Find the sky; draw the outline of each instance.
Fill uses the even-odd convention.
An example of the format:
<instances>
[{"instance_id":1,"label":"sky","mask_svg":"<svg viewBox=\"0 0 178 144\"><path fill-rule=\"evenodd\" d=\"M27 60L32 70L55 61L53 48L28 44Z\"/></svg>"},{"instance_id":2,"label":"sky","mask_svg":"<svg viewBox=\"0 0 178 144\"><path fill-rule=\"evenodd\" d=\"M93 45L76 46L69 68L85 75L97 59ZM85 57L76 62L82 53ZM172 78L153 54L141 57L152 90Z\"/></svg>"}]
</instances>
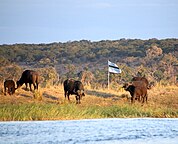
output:
<instances>
[{"instance_id":1,"label":"sky","mask_svg":"<svg viewBox=\"0 0 178 144\"><path fill-rule=\"evenodd\" d=\"M61 42L85 40L95 41L106 40L117 40L122 38L131 39L148 39L155 38L159 39L174 38L178 38L178 0L0 0L0 44L30 43L44 43Z\"/></svg>"}]
</instances>

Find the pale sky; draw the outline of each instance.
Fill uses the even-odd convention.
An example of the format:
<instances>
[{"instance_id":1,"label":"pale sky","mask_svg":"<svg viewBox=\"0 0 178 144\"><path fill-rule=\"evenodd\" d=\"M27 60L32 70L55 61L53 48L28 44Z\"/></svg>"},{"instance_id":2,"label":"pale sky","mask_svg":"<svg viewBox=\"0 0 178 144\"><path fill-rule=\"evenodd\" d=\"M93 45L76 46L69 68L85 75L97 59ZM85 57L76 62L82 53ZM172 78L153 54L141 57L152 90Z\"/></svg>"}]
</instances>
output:
<instances>
[{"instance_id":1,"label":"pale sky","mask_svg":"<svg viewBox=\"0 0 178 144\"><path fill-rule=\"evenodd\" d=\"M0 0L0 44L30 43L41 43L64 42L77 40L89 40L93 41L106 40L117 40L122 38L131 39L146 39L155 38L159 39L172 38L178 38L178 0Z\"/></svg>"}]
</instances>

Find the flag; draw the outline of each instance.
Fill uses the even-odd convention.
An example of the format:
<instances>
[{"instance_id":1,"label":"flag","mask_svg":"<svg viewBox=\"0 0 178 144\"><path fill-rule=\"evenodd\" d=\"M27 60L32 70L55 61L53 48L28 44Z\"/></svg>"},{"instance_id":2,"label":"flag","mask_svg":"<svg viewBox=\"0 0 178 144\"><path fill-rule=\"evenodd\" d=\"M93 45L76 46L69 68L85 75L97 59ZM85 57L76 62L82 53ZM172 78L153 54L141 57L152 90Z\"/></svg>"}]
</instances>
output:
<instances>
[{"instance_id":1,"label":"flag","mask_svg":"<svg viewBox=\"0 0 178 144\"><path fill-rule=\"evenodd\" d=\"M113 63L108 60L108 68L109 72L114 73L121 73L121 69L114 63Z\"/></svg>"}]
</instances>

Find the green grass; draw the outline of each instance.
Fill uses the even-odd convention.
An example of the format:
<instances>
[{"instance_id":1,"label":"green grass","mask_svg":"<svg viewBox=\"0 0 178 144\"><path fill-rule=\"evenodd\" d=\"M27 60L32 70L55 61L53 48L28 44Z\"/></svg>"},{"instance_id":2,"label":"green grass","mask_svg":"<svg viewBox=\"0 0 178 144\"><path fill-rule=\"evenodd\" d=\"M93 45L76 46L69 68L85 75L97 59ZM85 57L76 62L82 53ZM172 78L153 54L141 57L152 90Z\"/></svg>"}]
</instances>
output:
<instances>
[{"instance_id":1,"label":"green grass","mask_svg":"<svg viewBox=\"0 0 178 144\"><path fill-rule=\"evenodd\" d=\"M29 103L24 104L1 104L0 107L0 120L3 121L16 121L37 120L56 120L77 119L81 119L102 118L110 118L141 117L178 117L178 110L174 111L170 109L166 108L167 109L154 109L142 106L130 105L126 104L122 106L120 106L116 105L104 107L106 106L88 106L82 107L81 105L77 105L73 103L56 104L52 103L47 103L49 104L43 103Z\"/></svg>"},{"instance_id":2,"label":"green grass","mask_svg":"<svg viewBox=\"0 0 178 144\"><path fill-rule=\"evenodd\" d=\"M86 96L81 100L81 104L77 105L74 96L71 96L71 103L64 99L63 90L62 86L56 86L58 87L42 88L38 91L31 92L20 89L12 96L4 96L3 93L0 93L0 121L16 121L39 120L54 120L83 119L106 118L140 118L144 117L165 118L178 118L178 92L177 94L178 86L170 87L156 87L150 90L149 91L149 95L148 104L144 104L142 107L142 104L138 102L131 104L130 100L122 96L126 93L119 91L119 92L104 90L93 90L88 88Z\"/></svg>"}]
</instances>

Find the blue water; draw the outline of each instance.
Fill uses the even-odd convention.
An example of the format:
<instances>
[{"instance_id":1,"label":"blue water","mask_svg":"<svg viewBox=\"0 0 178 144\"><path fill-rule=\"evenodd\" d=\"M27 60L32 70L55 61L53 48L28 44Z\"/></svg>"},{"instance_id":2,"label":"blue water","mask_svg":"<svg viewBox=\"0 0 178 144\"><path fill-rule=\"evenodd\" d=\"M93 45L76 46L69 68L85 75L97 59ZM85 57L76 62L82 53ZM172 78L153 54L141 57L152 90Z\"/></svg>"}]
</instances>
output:
<instances>
[{"instance_id":1,"label":"blue water","mask_svg":"<svg viewBox=\"0 0 178 144\"><path fill-rule=\"evenodd\" d=\"M141 143L152 144L154 143L159 144L178 144L178 119L160 119L146 118L134 119L128 118L130 119L103 119L81 120L54 121L30 121L20 122L16 121L8 122L0 122L0 144L31 144L35 143L42 144L84 144L82 143L89 144L119 144L117 143L126 144L143 144Z\"/></svg>"}]
</instances>

